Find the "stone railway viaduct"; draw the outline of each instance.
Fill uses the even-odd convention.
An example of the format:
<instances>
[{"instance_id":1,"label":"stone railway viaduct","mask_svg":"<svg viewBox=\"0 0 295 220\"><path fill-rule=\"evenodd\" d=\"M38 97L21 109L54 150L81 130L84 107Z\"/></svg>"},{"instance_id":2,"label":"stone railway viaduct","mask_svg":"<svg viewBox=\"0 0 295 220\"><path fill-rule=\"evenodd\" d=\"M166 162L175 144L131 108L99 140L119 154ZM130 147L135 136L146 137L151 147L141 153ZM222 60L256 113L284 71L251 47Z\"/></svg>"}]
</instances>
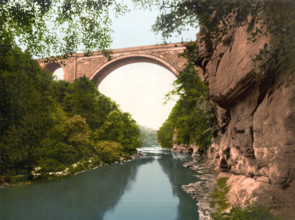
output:
<instances>
[{"instance_id":1,"label":"stone railway viaduct","mask_svg":"<svg viewBox=\"0 0 295 220\"><path fill-rule=\"evenodd\" d=\"M95 81L97 86L99 85L106 76L116 69L122 66L133 63L144 62L156 64L161 66L169 70L176 76L178 76L180 71L182 70L187 62L185 58L179 58L178 54L184 51L185 47L184 44L178 43L169 43L171 44L166 44L145 46L111 50L112 54L110 60L103 55L101 51L93 52L93 56L86 56L82 53L73 54L71 57L63 60L59 60L55 63L45 63L46 59L39 59L38 62L42 68L52 73L59 68L62 67L64 72L64 80L71 82L84 75L90 79ZM63 62L63 65L59 64Z\"/></svg>"}]
</instances>

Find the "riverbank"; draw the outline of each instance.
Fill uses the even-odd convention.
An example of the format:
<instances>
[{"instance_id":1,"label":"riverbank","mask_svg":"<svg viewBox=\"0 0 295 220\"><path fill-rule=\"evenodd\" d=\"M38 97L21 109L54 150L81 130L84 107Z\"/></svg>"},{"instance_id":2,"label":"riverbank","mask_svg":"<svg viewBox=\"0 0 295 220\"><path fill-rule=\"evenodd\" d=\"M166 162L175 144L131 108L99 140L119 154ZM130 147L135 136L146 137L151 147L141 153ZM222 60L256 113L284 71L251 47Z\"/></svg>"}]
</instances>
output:
<instances>
[{"instance_id":1,"label":"riverbank","mask_svg":"<svg viewBox=\"0 0 295 220\"><path fill-rule=\"evenodd\" d=\"M31 173L31 178L27 180L24 180L26 176L22 175L8 176L0 176L0 188L5 188L14 186L18 186L31 184L33 183L49 181L70 176L79 175L77 174L84 173L84 172L113 164L128 162L144 157L144 155L139 151L137 151L137 152L129 156L123 157L111 163L104 163L102 162L98 164L93 162L91 159L87 161L79 161L66 168L63 170L55 172L41 172L43 168L39 167L35 167L35 168Z\"/></svg>"},{"instance_id":2,"label":"riverbank","mask_svg":"<svg viewBox=\"0 0 295 220\"><path fill-rule=\"evenodd\" d=\"M40 183L17 187L11 187L0 190L0 209L1 217L5 219L26 220L30 220L35 218L48 219L103 219L116 220L120 219L137 220L139 215L146 219L177 219L194 220L198 219L198 209L194 201L187 193L182 190L181 186L196 181L195 171L184 167L183 164L191 159L188 155L177 154L173 154L168 150L158 147L140 148L139 151L146 155L144 158L137 159L127 162L114 164L85 172L78 175L63 178L53 181L48 181Z\"/></svg>"},{"instance_id":3,"label":"riverbank","mask_svg":"<svg viewBox=\"0 0 295 220\"><path fill-rule=\"evenodd\" d=\"M224 219L230 218L235 219L239 219L245 217L250 216L256 219L268 219L272 220L283 219L294 219L294 215L289 212L281 213L277 212L273 202L271 206L265 204L250 197L248 200L237 204L233 203L234 200L239 198L240 195L236 193L236 188L238 188L246 182L248 182L247 188L243 188L245 192L255 189L257 193L263 190L267 189L267 187L263 188L257 188L253 180L226 172L221 172L217 173L213 165L208 163L211 161L207 159L201 159L197 157L191 161L184 164L183 166L190 168L193 170L197 171L198 182L188 184L182 186L182 189L197 201L198 211L200 220ZM290 206L293 206L292 202L290 202ZM286 207L286 209L290 207Z\"/></svg>"},{"instance_id":4,"label":"riverbank","mask_svg":"<svg viewBox=\"0 0 295 220\"><path fill-rule=\"evenodd\" d=\"M200 179L197 182L182 186L183 190L190 195L193 199L197 201L198 211L200 220L208 220L212 219L210 214L216 212L216 208L212 207L210 204L212 200L211 196L216 186L217 175L214 171L213 166L206 163L206 160L199 157L194 157L191 161L184 164L183 166L194 170L198 173L196 176Z\"/></svg>"}]
</instances>

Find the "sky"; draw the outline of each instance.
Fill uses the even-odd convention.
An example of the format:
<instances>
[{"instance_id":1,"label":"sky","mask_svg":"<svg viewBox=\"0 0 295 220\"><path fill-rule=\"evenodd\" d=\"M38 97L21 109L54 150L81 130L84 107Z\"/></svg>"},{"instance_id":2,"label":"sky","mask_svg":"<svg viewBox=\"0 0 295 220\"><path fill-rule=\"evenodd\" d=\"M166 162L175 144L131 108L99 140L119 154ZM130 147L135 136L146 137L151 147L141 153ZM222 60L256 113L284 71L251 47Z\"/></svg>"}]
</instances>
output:
<instances>
[{"instance_id":1,"label":"sky","mask_svg":"<svg viewBox=\"0 0 295 220\"><path fill-rule=\"evenodd\" d=\"M137 63L123 66L115 70L104 79L99 86L98 90L108 96L118 104L123 112L129 112L138 124L157 130L166 120L175 103L172 101L164 105L165 95L173 89L172 83L176 78L171 72L158 65L146 63ZM112 34L113 40L111 49L124 48L147 45L162 44L163 40L160 34L156 35L151 29L159 12L135 9L130 0L122 1L128 5L131 11L125 15L118 18L113 17L113 25L114 33ZM195 40L196 36L197 30L193 28L180 35L175 36L166 40L167 43L172 43ZM54 75L63 75L58 69Z\"/></svg>"}]
</instances>

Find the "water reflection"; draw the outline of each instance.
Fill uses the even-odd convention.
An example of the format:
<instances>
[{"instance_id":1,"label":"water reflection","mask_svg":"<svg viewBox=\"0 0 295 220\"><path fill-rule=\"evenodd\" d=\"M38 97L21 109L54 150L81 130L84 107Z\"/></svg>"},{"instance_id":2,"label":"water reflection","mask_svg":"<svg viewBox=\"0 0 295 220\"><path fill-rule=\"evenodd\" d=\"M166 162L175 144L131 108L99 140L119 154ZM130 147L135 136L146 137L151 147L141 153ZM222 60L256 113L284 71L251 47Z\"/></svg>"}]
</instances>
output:
<instances>
[{"instance_id":1,"label":"water reflection","mask_svg":"<svg viewBox=\"0 0 295 220\"><path fill-rule=\"evenodd\" d=\"M194 200L182 190L181 186L197 180L197 178L194 178L195 172L182 166L189 158L183 154L171 154L170 150L166 150L159 147L154 147L150 148L140 148L139 151L143 152L148 157L156 159L156 160L149 164L141 167L138 173L137 180L133 183L132 188L127 194L123 195L117 206L111 211L106 214L106 220L125 219L133 220L138 219L167 219L192 220L198 219L197 208ZM148 193L148 195L143 193L142 192Z\"/></svg>"},{"instance_id":2,"label":"water reflection","mask_svg":"<svg viewBox=\"0 0 295 220\"><path fill-rule=\"evenodd\" d=\"M183 162L188 158L178 155L171 156L170 151L164 150L158 147L152 148L143 148L139 150L146 154L146 158L133 161L121 164L117 164L90 171L74 176L54 181L4 189L0 189L0 219L94 219L117 220L126 219L130 220L135 219L150 219L154 220L159 219L184 219L188 220L193 219L198 219L197 214L197 208L194 201L185 193L181 190L181 185L186 184L195 180L193 171L182 166Z\"/></svg>"},{"instance_id":3,"label":"water reflection","mask_svg":"<svg viewBox=\"0 0 295 220\"><path fill-rule=\"evenodd\" d=\"M123 194L130 189L130 186L135 179L138 169L141 165L150 163L154 159L150 158L137 160L135 166L132 162L104 167L78 175L54 181L4 189L0 189L0 219L85 219L103 219L104 213L108 210L113 208L120 199Z\"/></svg>"},{"instance_id":4,"label":"water reflection","mask_svg":"<svg viewBox=\"0 0 295 220\"><path fill-rule=\"evenodd\" d=\"M169 178L170 182L173 187L173 193L179 198L178 213L177 219L181 220L185 219L186 220L194 220L198 219L197 210L196 204L188 194L183 191L181 187L182 185L197 181L197 178L192 177L197 174L192 170L189 169L182 166L188 159L187 155L174 153L171 155L164 155L158 160L163 170Z\"/></svg>"}]
</instances>

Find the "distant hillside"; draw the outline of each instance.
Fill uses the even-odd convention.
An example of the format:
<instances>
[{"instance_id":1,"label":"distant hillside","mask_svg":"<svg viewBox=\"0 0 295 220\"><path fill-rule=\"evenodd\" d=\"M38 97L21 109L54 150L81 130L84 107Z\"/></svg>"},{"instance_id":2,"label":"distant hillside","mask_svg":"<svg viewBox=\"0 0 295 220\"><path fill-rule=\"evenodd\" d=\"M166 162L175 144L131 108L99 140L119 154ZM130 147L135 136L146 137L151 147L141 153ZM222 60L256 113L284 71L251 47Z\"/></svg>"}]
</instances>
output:
<instances>
[{"instance_id":1,"label":"distant hillside","mask_svg":"<svg viewBox=\"0 0 295 220\"><path fill-rule=\"evenodd\" d=\"M140 132L141 136L140 140L142 144L141 146L143 147L147 147L151 146L160 145L158 144L157 135L157 131L146 127L144 126L139 125Z\"/></svg>"}]
</instances>

